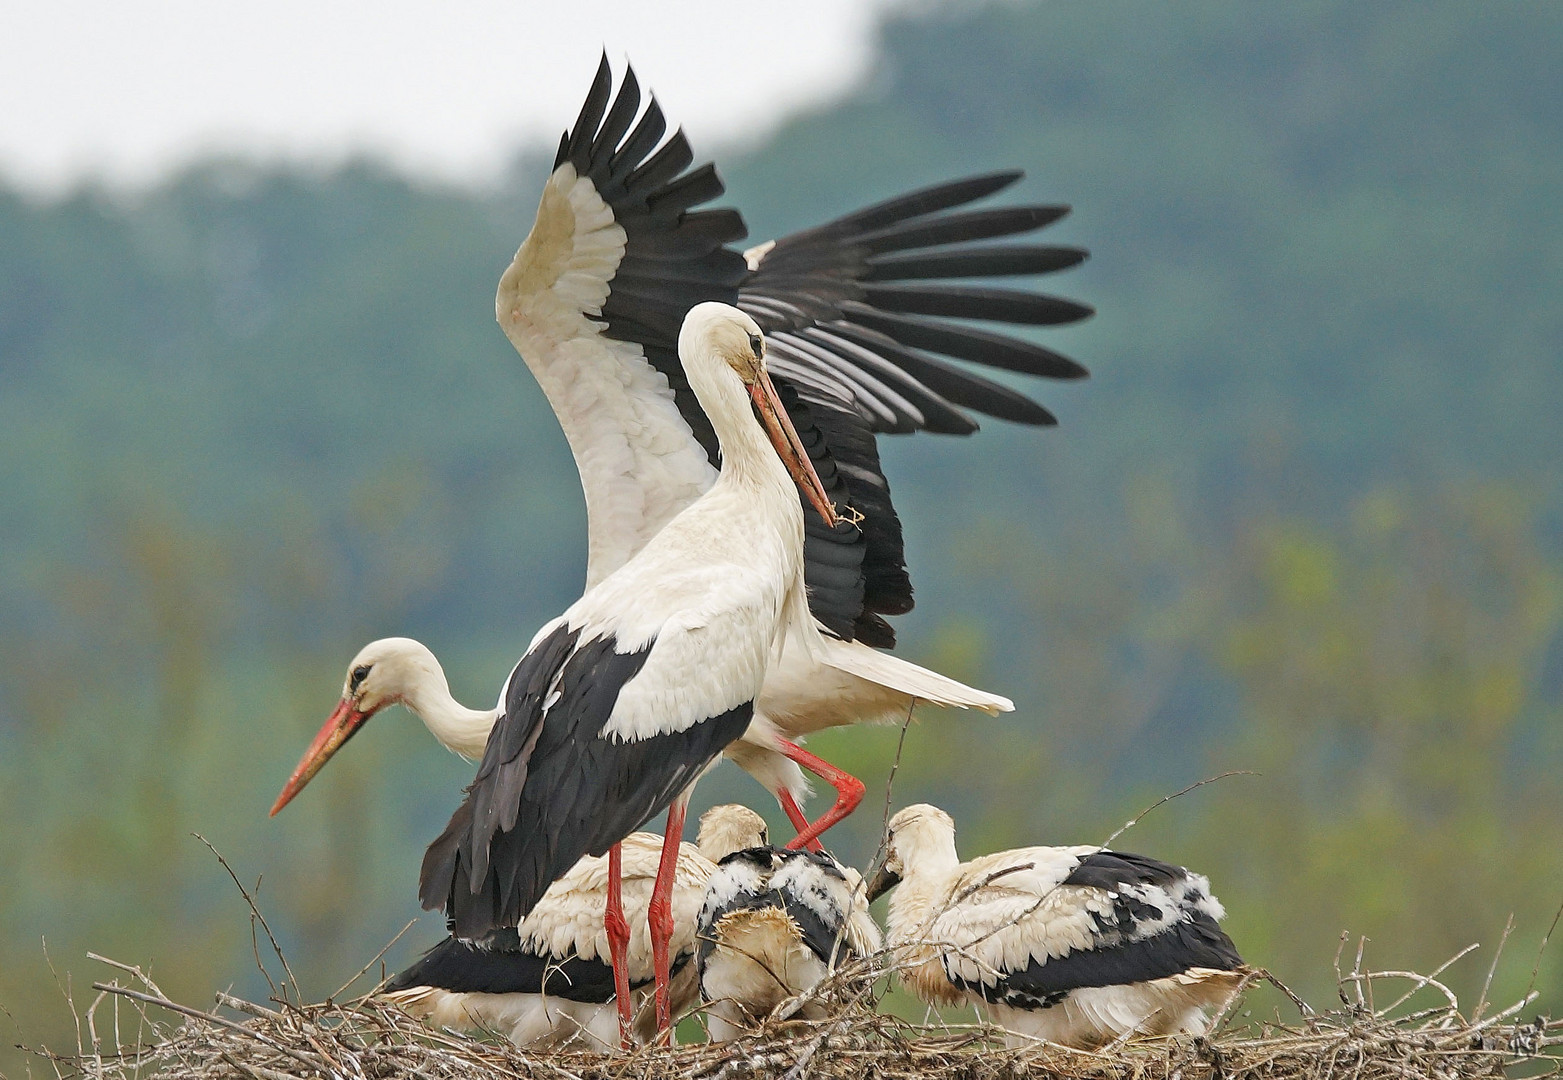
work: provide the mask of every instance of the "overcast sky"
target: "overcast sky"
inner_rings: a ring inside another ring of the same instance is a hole
[[[628,57],[672,118],[705,146],[762,133],[784,115],[839,94],[866,72],[877,15],[896,0],[790,0],[769,4],[721,0],[447,0],[266,0],[241,4],[227,0],[51,0],[8,5],[0,38],[0,178],[38,190],[57,190],[87,175],[139,185],[194,157],[217,150],[330,161],[370,149],[419,174],[480,181],[494,173],[526,138],[554,139],[574,116],[604,46],[617,71]]]

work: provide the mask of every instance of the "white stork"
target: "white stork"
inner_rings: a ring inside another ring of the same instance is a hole
[[[526,917],[548,887],[584,854],[609,855],[609,900],[605,919],[623,1036],[628,1037],[630,999],[625,958],[629,937],[620,902],[620,840],[649,816],[668,808],[663,858],[648,907],[658,1031],[670,1023],[668,947],[673,928],[669,894],[689,791],[697,777],[747,728],[770,658],[778,647],[812,648],[802,560],[803,522],[795,481],[829,523],[836,516],[765,371],[763,337],[751,317],[715,302],[698,304],[686,317],[677,343],[685,374],[720,442],[723,464],[717,481],[620,567],[540,630],[501,691],[502,709],[467,797],[425,855],[419,893],[426,908],[445,908],[456,936],[477,941]]]
[[[888,912],[888,943],[910,991],[929,1004],[985,1005],[998,1025],[1018,1035],[1080,1047],[1096,1046],[1128,1034],[1205,1033],[1209,1010],[1222,1007],[1242,980],[1242,962],[1230,938],[1216,924],[1225,914],[1204,876],[1146,857],[1089,846],[1020,848],[959,862],[951,817],[936,807],[920,803],[900,811],[890,821],[887,861],[867,888],[870,901],[897,884]]]
[[[1053,424],[1049,411],[1019,393],[950,362],[950,358],[1037,376],[1077,378],[1086,370],[1046,347],[941,317],[1037,325],[1073,322],[1091,309],[1056,297],[939,280],[1047,273],[1084,260],[1080,248],[981,241],[1027,234],[1065,215],[1061,205],[961,209],[1015,182],[1019,172],[979,176],[918,191],[740,253],[728,246],[747,231],[735,210],[693,210],[724,191],[712,165],[686,171],[694,157],[681,131],[666,139],[663,115],[654,99],[644,108],[631,70],[609,108],[611,74],[605,58],[579,118],[563,140],[532,230],[501,279],[496,300],[497,318],[548,396],[576,457],[589,513],[588,587],[620,567],[672,517],[714,483],[719,455],[711,427],[677,362],[673,343],[684,313],[703,300],[737,303],[768,333],[773,379],[832,501],[863,518],[829,527],[807,506],[804,559],[810,609],[826,637],[820,649],[787,648],[769,670],[746,735],[724,751],[774,794],[801,835],[789,845],[819,847],[815,838],[858,805],[864,785],[798,746],[809,733],[838,725],[899,720],[915,699],[1000,712],[1012,704],[873,651],[896,642],[886,617],[913,607],[899,524],[874,444],[878,432],[970,433],[978,427],[962,408],[1026,424]],[[342,700],[274,807],[274,814],[372,713],[397,700],[409,705],[450,750],[477,759],[500,709],[473,711],[456,704],[429,650],[404,638],[367,645],[350,667]],[[835,806],[811,826],[798,803],[807,790],[799,762],[837,790]],[[879,679],[846,673],[864,666],[886,674]]]
[[[764,840],[763,819],[744,807],[720,806],[701,816],[702,832],[714,818],[759,824],[760,839],[718,859],[699,915],[698,950],[699,987],[712,1040],[728,1041],[773,1013],[781,1003],[814,989],[842,960],[876,953],[882,944],[879,930],[869,913],[861,876],[825,853],[772,847]],[[823,1017],[823,1003],[806,1000],[796,1014],[807,1020]]]
[[[588,587],[613,572],[714,481],[719,457],[711,427],[677,365],[673,344],[684,313],[705,300],[735,304],[752,316],[768,336],[772,374],[831,498],[849,519],[830,527],[809,512],[805,556],[810,610],[827,638],[819,650],[789,648],[767,675],[751,731],[730,753],[774,792],[801,833],[791,846],[807,844],[858,805],[864,785],[796,745],[807,734],[844,723],[898,721],[916,700],[996,711],[1011,710],[1010,700],[924,673],[870,648],[893,646],[894,634],[884,617],[913,607],[899,527],[875,446],[876,432],[971,432],[977,428],[961,406],[1022,423],[1052,424],[1048,410],[1007,388],[950,363],[947,357],[1034,375],[1076,379],[1086,370],[1050,349],[941,317],[1037,325],[1070,323],[1090,315],[1089,307],[1048,295],[932,280],[1038,274],[1072,266],[1086,256],[1074,247],[969,244],[1031,232],[1064,216],[1067,207],[1026,205],[946,214],[1012,184],[1019,172],[969,178],[912,193],[744,252],[726,246],[747,233],[735,210],[695,210],[725,190],[710,163],[686,172],[694,157],[681,131],[663,141],[666,123],[654,98],[642,112],[639,85],[629,69],[615,97],[606,55],[576,123],[563,138],[532,229],[499,282],[497,320],[544,390],[566,435],[580,472],[588,513]],[[837,788],[836,806],[810,826],[796,802],[806,788],[795,766],[799,763]]]
[[[519,1047],[550,1048],[581,1043],[602,1051],[615,1045],[618,1032],[613,979],[605,928],[608,899],[608,860],[587,855],[551,886],[518,927],[502,929],[479,944],[449,937],[388,983],[383,996],[406,1012],[435,1026],[501,1033]],[[671,1007],[677,1016],[698,998],[695,958],[697,921],[716,862],[734,851],[764,843],[764,821],[743,807],[716,807],[702,816],[697,843],[681,845],[674,871],[671,906],[674,929],[670,942]],[[647,916],[664,837],[636,831],[622,841],[622,899],[631,934],[625,962],[631,988],[634,1039],[643,1045],[654,1037],[654,1014],[648,1000],[653,971]]]

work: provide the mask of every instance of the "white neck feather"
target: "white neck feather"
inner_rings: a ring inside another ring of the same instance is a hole
[[[407,687],[401,702],[419,718],[442,745],[464,758],[475,760],[482,757],[489,733],[497,721],[500,710],[473,710],[462,705],[453,698],[442,670],[436,664],[433,670],[421,669]]]

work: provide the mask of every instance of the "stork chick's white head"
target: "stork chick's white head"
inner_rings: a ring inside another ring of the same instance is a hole
[[[364,647],[349,664],[340,701],[299,762],[269,813],[274,817],[370,718],[389,705],[403,704],[418,716],[443,745],[466,758],[480,757],[497,713],[466,709],[453,699],[443,670],[429,648],[412,639],[395,637],[377,640]]]
[[[763,817],[748,807],[737,804],[721,804],[708,809],[699,819],[698,845],[701,855],[714,864],[734,852],[769,845],[768,828]]]
[[[748,411],[740,393],[745,391],[778,457],[828,525],[834,526],[839,519],[765,368],[765,341],[759,326],[750,316],[729,304],[707,302],[694,306],[683,320],[677,349],[691,386],[712,420],[738,417]],[[747,440],[727,439],[722,447],[725,457],[748,450]]]
[[[867,895],[870,903],[900,882],[909,866],[946,870],[959,864],[953,819],[943,810],[929,804],[914,804],[903,809],[893,816],[889,822],[886,861],[868,885]]]

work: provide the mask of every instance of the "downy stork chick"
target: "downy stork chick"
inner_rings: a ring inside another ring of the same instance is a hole
[[[827,854],[769,846],[759,815],[737,807],[716,807],[701,818],[702,833],[718,818],[735,819],[740,828],[750,818],[761,826],[753,842],[719,860],[699,915],[698,958],[701,997],[706,1003],[707,1028],[713,1041],[731,1040],[771,1015],[779,1005],[813,989],[844,959],[867,955],[880,949],[880,932],[869,914],[860,875]],[[806,999],[795,1014],[807,1020],[823,1017],[824,1003]]]
[[[521,1048],[550,1049],[572,1046],[604,1051],[617,1045],[618,1023],[604,919],[608,900],[608,858],[588,855],[551,886],[519,927],[500,930],[479,944],[448,937],[389,983],[383,996],[409,1014],[429,1024],[472,1033],[495,1032]],[[680,845],[672,893],[671,1006],[675,1016],[687,1011],[697,999],[696,927],[715,862],[734,851],[765,843],[765,822],[754,812],[740,806],[720,806],[702,815],[697,843]],[[661,835],[638,831],[623,840],[622,897],[631,935],[625,963],[632,991],[633,1033],[637,1044],[648,1044],[655,1035],[655,1016],[651,1001],[653,973],[647,914],[663,842]]]
[[[1033,1037],[1075,1047],[1097,1046],[1124,1035],[1203,1034],[1211,1011],[1225,1005],[1242,978],[1242,962],[1231,940],[1216,924],[1225,914],[1204,876],[1150,858],[1088,846],[1020,848],[959,862],[951,817],[938,808],[923,804],[907,807],[890,819],[887,862],[868,886],[870,900],[897,885],[888,912],[888,943],[908,989],[930,1005],[971,1004],[989,1012],[994,1022],[1016,1035],[1011,1046]]]

